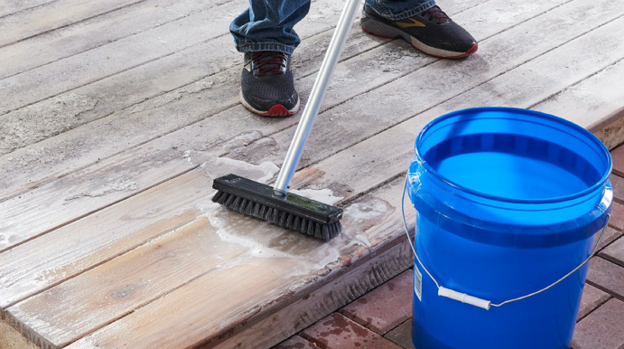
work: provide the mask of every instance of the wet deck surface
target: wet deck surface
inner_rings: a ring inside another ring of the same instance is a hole
[[[410,250],[403,237],[398,210],[403,175],[413,154],[412,144],[419,129],[435,117],[457,109],[489,105],[530,108],[562,116],[592,130],[611,148],[624,141],[619,111],[624,83],[624,2],[607,0],[464,0],[440,2],[441,6],[480,41],[480,51],[463,61],[447,61],[425,56],[402,42],[369,37],[355,24],[292,186],[308,196],[343,207],[345,233],[327,244],[231,213],[210,202],[212,178],[231,172],[270,183],[275,177],[299,118],[265,119],[249,114],[237,101],[242,57],[233,47],[227,24],[248,4],[243,0],[117,0],[104,2],[88,0],[6,1],[0,4],[0,307],[3,315],[0,334],[15,330],[37,346],[81,348],[222,346],[270,347],[303,329],[411,266]],[[296,85],[305,103],[343,3],[316,0],[308,17],[296,28],[303,41],[292,59]],[[9,342],[0,336],[0,347]]]

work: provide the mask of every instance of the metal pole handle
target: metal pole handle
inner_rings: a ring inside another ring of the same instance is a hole
[[[302,151],[314,121],[319,111],[322,100],[330,81],[330,78],[337,63],[347,38],[349,30],[355,18],[356,13],[360,0],[348,0],[344,8],[330,43],[324,59],[299,123],[274,187],[274,190],[278,193],[286,193],[291,180],[301,156]]]

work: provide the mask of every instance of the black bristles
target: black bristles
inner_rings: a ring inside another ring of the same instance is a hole
[[[244,213],[244,210],[247,204],[248,200],[242,198],[236,210],[239,212]]]
[[[261,219],[263,217],[261,211],[262,207],[263,207],[262,205],[258,203],[254,203],[253,205],[253,209],[251,215],[256,218],[260,218]]]
[[[330,240],[339,234],[343,230],[339,221],[328,224],[317,223],[293,214],[289,213],[245,199],[226,193],[218,191],[211,200],[223,205],[230,209],[246,215],[261,219],[288,229],[298,231],[302,233],[319,239]]]
[[[298,216],[294,216],[294,221],[293,223],[292,230],[299,231],[301,226],[301,218]]]
[[[286,220],[284,227],[285,227],[292,230],[293,228],[294,215],[289,214]]]
[[[223,203],[224,206],[229,207],[236,198],[237,197],[231,194],[226,198],[225,199]]]
[[[271,223],[278,224],[279,220],[280,212],[281,211],[275,208],[272,208],[271,210],[271,214],[269,220]]]
[[[258,203],[259,206],[257,218],[264,219],[264,216],[267,209],[267,206],[263,205]]]
[[[286,222],[288,215],[288,213],[281,211],[280,212],[279,219],[277,223],[277,225],[279,225],[285,227]]]
[[[229,208],[234,209],[232,210],[237,210],[238,207],[241,200],[241,198],[237,196],[233,196],[233,199],[229,206]]]
[[[219,200],[226,194],[222,193],[224,192],[218,191],[212,199],[213,202],[220,203]]]
[[[244,212],[245,215],[252,216],[254,206],[254,202],[250,201],[248,201],[245,207]]]
[[[214,180],[213,188],[218,190],[211,200],[230,209],[283,227],[292,230],[298,231],[309,236],[325,240],[332,239],[343,231],[339,221],[342,216],[341,209],[290,193],[282,194],[275,192],[272,187],[262,184],[234,175],[228,175]]]
[[[327,238],[329,235],[329,229],[326,225],[322,225],[324,226],[321,226],[321,239],[327,239]]]

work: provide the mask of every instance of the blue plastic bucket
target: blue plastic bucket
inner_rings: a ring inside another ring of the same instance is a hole
[[[508,108],[478,108],[454,112],[436,119],[423,129],[416,140],[416,156],[409,169],[407,191],[417,211],[415,249],[422,265],[415,258],[412,338],[417,349],[442,348],[568,348],[571,341],[587,269],[587,264],[547,290],[517,301],[504,302],[536,292],[554,283],[583,263],[591,254],[594,235],[607,224],[613,195],[609,177],[612,165],[609,152],[599,140],[586,130],[561,118],[529,110]]]

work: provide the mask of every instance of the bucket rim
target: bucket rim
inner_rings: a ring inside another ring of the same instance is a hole
[[[580,198],[592,194],[597,190],[605,186],[609,180],[612,169],[612,160],[609,151],[603,143],[594,135],[586,129],[568,120],[549,114],[537,111],[520,108],[494,106],[496,107],[482,107],[470,108],[459,110],[445,114],[431,121],[421,130],[416,139],[415,154],[416,158],[426,171],[432,174],[438,179],[447,185],[457,190],[482,198],[495,201],[519,204],[544,204],[559,203]],[[590,141],[597,145],[607,160],[607,169],[601,179],[589,187],[581,191],[567,195],[550,198],[534,199],[527,199],[511,198],[493,195],[474,190],[456,183],[450,180],[431,167],[420,153],[420,148],[423,142],[423,138],[430,129],[436,125],[448,119],[463,113],[476,111],[481,112],[486,112],[501,111],[519,115],[526,114],[536,117],[547,119],[553,121],[580,132]]]

